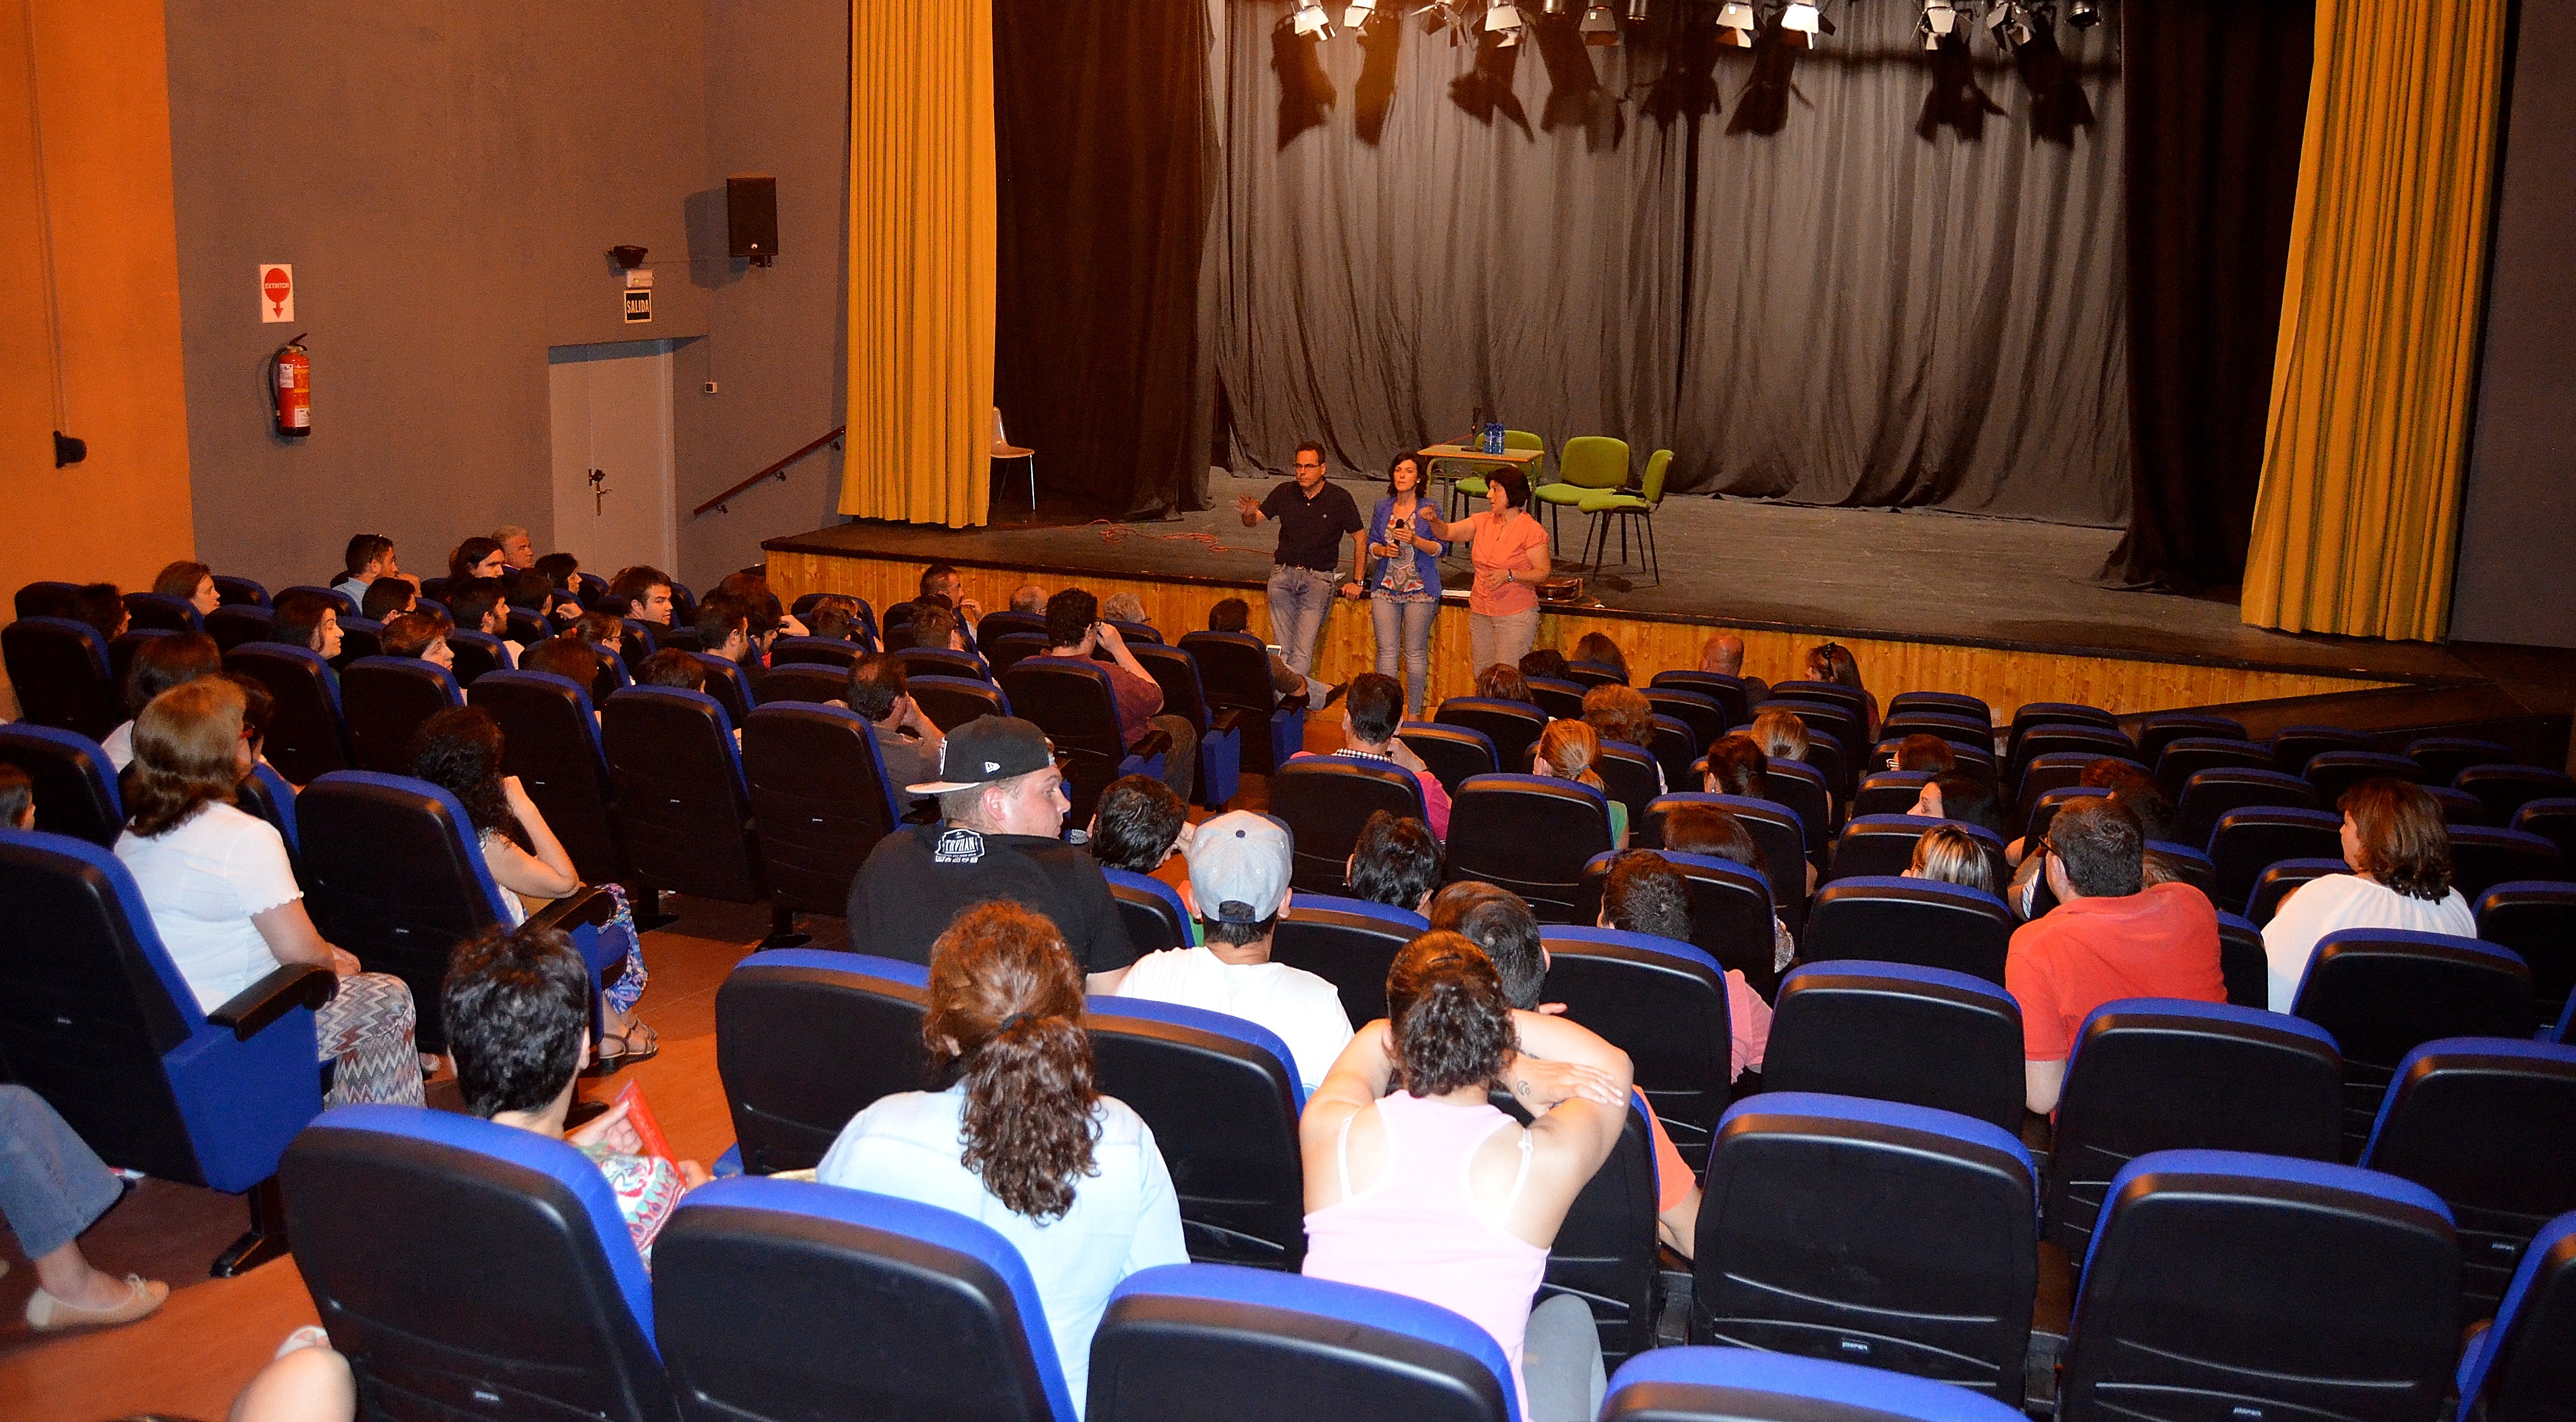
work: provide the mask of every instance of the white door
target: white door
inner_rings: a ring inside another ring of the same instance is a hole
[[[648,563],[671,573],[676,565],[675,462],[672,411],[672,344],[666,340],[552,347],[549,351],[554,547],[579,557],[582,570],[606,578],[625,566]]]

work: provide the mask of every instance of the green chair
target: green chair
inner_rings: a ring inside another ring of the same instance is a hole
[[[1470,466],[1470,473],[1449,478],[1450,487],[1447,503],[1451,522],[1462,516],[1462,503],[1485,498],[1488,492],[1486,476],[1513,467],[1507,464],[1478,463]],[[1506,449],[1544,451],[1544,439],[1535,433],[1508,429],[1505,434]],[[1543,476],[1544,459],[1524,467],[1535,476]],[[1443,466],[1452,466],[1456,461],[1442,460]],[[1532,482],[1535,487],[1539,480],[1534,476]]]
[[[1602,436],[1579,436],[1567,440],[1559,456],[1561,482],[1533,488],[1534,504],[1544,508],[1550,519],[1551,542],[1561,542],[1556,524],[1558,509],[1581,506],[1588,494],[1618,491],[1626,485],[1629,473],[1629,450],[1624,440]]]
[[[1619,520],[1623,566],[1628,555],[1628,522],[1632,517],[1641,523],[1640,541],[1655,582],[1660,582],[1660,568],[1652,531],[1652,517],[1662,498],[1672,452],[1666,448],[1651,454],[1644,475],[1641,496],[1619,491],[1586,493],[1577,504],[1579,512],[1592,516],[1593,524],[1587,535],[1586,564],[1597,569],[1600,557],[1606,556],[1609,522]],[[1592,545],[1597,538],[1600,551],[1595,555]]]

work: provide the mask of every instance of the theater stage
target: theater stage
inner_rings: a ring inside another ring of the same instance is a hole
[[[2281,634],[2241,625],[2234,600],[2108,590],[2091,582],[2120,531],[1920,512],[1782,506],[1754,501],[1671,497],[1656,515],[1662,579],[1651,579],[1637,555],[1596,572],[1573,567],[1588,522],[1569,513],[1562,523],[1559,569],[1585,573],[1583,600],[1543,616],[1538,645],[1563,648],[1588,631],[1604,631],[1623,647],[1636,674],[1696,664],[1700,640],[1721,626],[1744,636],[1748,673],[1770,680],[1795,678],[1805,648],[1828,636],[1853,649],[1873,690],[1946,689],[1982,696],[2004,718],[2026,700],[2073,700],[2128,714],[2181,707],[2240,706],[2257,736],[2276,724],[2315,719],[2393,730],[2435,726],[2487,726],[2550,765],[2565,759],[2570,687],[2576,687],[2576,653]],[[971,596],[993,610],[1022,582],[1137,593],[1167,639],[1205,625],[1207,607],[1230,595],[1250,601],[1256,632],[1268,626],[1263,593],[1275,528],[1243,529],[1231,506],[1236,494],[1263,494],[1276,480],[1216,478],[1213,509],[1170,521],[1119,525],[1054,518],[959,531],[859,520],[764,542],[771,581],[784,597],[815,590],[857,593],[879,607],[911,596],[921,567],[934,560],[959,566]],[[1469,690],[1463,558],[1446,564],[1453,593],[1434,630],[1433,698]],[[1366,609],[1346,604],[1327,620],[1319,672],[1335,682],[1375,664]],[[1364,510],[1380,486],[1348,482]]]

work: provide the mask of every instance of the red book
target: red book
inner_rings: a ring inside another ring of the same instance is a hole
[[[671,1160],[678,1159],[659,1127],[638,1082],[630,1080],[622,1089],[615,1102],[628,1106],[627,1122],[635,1128],[642,1145],[644,1155]]]

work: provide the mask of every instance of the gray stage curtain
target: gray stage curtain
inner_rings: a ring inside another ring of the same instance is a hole
[[[1236,467],[1283,467],[1298,438],[1322,437],[1344,462],[1376,462],[1420,439],[1449,437],[1478,403],[1557,446],[1576,433],[1624,437],[1638,469],[1651,449],[1674,448],[1674,487],[1831,504],[1908,505],[2102,525],[2122,522],[2129,498],[2117,4],[2102,25],[2005,58],[1982,34],[1964,53],[1923,51],[1912,4],[1830,4],[1839,33],[1811,52],[1712,46],[1714,8],[1666,2],[1647,31],[1616,48],[1584,50],[1566,18],[1542,20],[1514,66],[1406,28],[1389,101],[1368,85],[1361,42],[1281,43],[1273,27],[1286,4],[1233,7],[1220,235],[1223,301],[1210,317]]]

